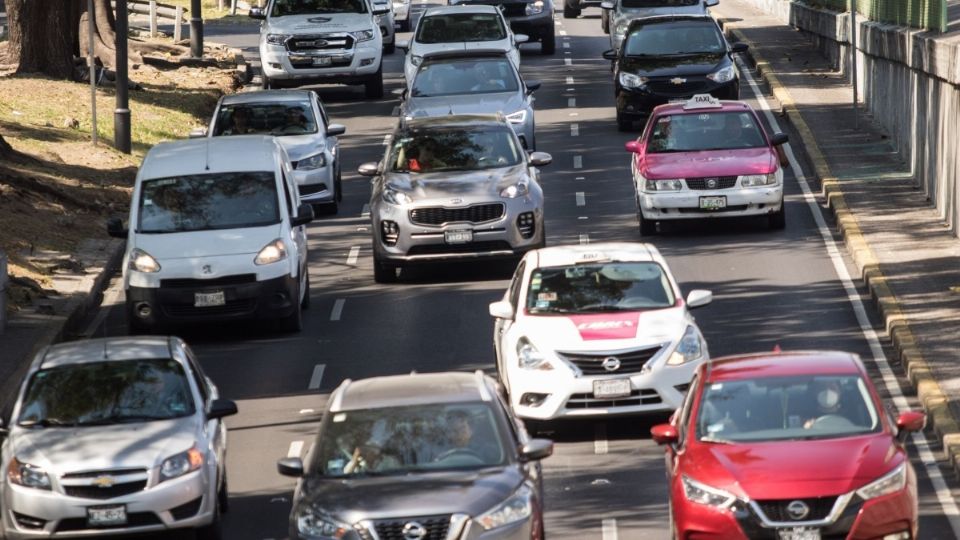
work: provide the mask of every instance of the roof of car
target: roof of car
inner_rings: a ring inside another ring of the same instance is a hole
[[[423,14],[423,17],[452,14],[473,13],[496,13],[498,8],[492,5],[474,4],[457,4],[459,5],[431,7]]]
[[[810,375],[860,374],[862,369],[859,357],[852,353],[833,351],[793,351],[789,352],[773,352],[723,357],[710,360],[706,381],[713,382],[772,377]]]
[[[408,118],[403,119],[403,128],[412,129],[437,128],[443,127],[489,125],[503,125],[507,122],[500,114],[491,114],[485,115],[477,114],[465,115],[450,115],[426,117]]]
[[[423,53],[422,57],[424,61],[440,59],[475,59],[481,57],[505,57],[507,52],[500,49],[468,49],[466,50],[441,50]]]
[[[162,178],[183,175],[202,174],[235,171],[269,171],[275,168],[274,156],[280,147],[273,137],[264,135],[238,135],[236,136],[191,139],[157,144],[148,153],[140,166],[140,176],[144,179]]]
[[[582,245],[569,245],[553,246],[537,250],[537,267],[546,267],[567,266],[582,263],[587,263],[599,260],[609,260],[639,262],[661,262],[662,258],[657,249],[650,244],[626,242],[608,242]]]
[[[306,90],[260,90],[262,91],[244,92],[228,95],[223,97],[221,103],[225,105],[228,104],[232,105],[245,103],[290,102],[298,102],[309,101],[313,92]]]
[[[331,412],[433,404],[489,401],[491,398],[482,373],[444,372],[376,377],[345,383],[331,405]]]
[[[657,106],[653,110],[652,114],[699,114],[704,112],[733,111],[751,111],[753,110],[749,104],[742,101],[720,100],[721,107],[705,108],[697,108],[685,109],[686,101],[677,101]]]
[[[171,359],[170,338],[158,336],[135,336],[133,337],[115,337],[73,341],[54,345],[48,348],[42,355],[42,359],[39,367],[47,368],[73,364],[112,361],[117,361],[151,359]]]
[[[701,20],[710,21],[716,24],[715,20],[711,15],[702,13],[678,13],[674,14],[654,15],[651,16],[632,19],[630,22],[631,27],[645,24],[684,20]]]

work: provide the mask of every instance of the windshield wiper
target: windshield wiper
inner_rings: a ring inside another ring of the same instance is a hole
[[[734,442],[726,439],[717,438],[710,436],[706,437],[702,437],[700,440],[701,442],[705,442],[717,444],[721,444],[730,445],[735,444]]]
[[[68,422],[55,418],[43,418],[45,419],[26,420],[19,422],[18,425],[24,427],[59,427],[68,426],[72,427],[76,425],[76,422]]]
[[[81,426],[95,426],[119,424],[167,420],[174,418],[170,416],[142,415],[117,415],[81,422],[76,425]]]

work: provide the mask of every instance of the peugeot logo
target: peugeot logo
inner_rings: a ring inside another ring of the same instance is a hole
[[[718,184],[718,180],[715,178],[710,178],[706,180],[706,186],[711,189],[712,189],[716,188]]]
[[[109,488],[113,486],[116,482],[112,476],[106,475],[96,477],[92,482],[92,485],[101,488]]]
[[[203,274],[211,274],[212,272],[212,267],[209,265],[203,265],[201,270]]]
[[[420,540],[427,535],[427,531],[425,527],[419,523],[411,521],[405,524],[401,532],[402,535],[405,540]]]
[[[807,504],[799,500],[794,500],[788,504],[786,508],[788,516],[792,519],[798,521],[807,517],[810,510]]]
[[[611,372],[617,371],[621,366],[621,361],[617,358],[612,356],[606,358],[602,361],[601,365],[606,371]]]
[[[671,83],[675,85],[680,85],[684,84],[687,80],[684,78],[677,77],[670,80],[670,84]]]

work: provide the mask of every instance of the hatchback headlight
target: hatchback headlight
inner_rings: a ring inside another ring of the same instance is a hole
[[[506,198],[515,198],[525,196],[529,193],[529,188],[526,181],[522,181],[516,184],[511,185],[501,190],[500,196]]]
[[[383,190],[382,197],[384,201],[394,205],[403,205],[412,203],[413,199],[407,193],[388,187]]]
[[[8,465],[7,474],[8,481],[12,484],[33,488],[47,490],[51,489],[50,479],[47,473],[41,468],[20,461],[14,457]]]
[[[520,521],[527,519],[532,514],[533,508],[533,492],[528,486],[523,485],[505,501],[475,519],[486,530],[490,530],[498,528]]]
[[[284,45],[287,39],[292,36],[284,34],[267,34],[265,38],[266,43],[273,45]]]
[[[721,509],[728,509],[736,502],[737,497],[730,493],[725,491],[696,481],[684,475],[681,480],[685,497],[692,502]]]
[[[907,479],[907,474],[906,461],[887,474],[875,481],[856,491],[857,495],[866,500],[872,499],[900,491],[905,487]]]
[[[321,152],[307,157],[297,161],[295,168],[297,170],[314,170],[326,166],[326,161],[325,154]]]
[[[684,364],[702,358],[704,353],[704,346],[701,336],[693,326],[688,326],[676,348],[667,361],[667,365],[675,366]]]
[[[679,179],[659,179],[655,180],[647,179],[644,185],[644,191],[652,192],[661,191],[679,191],[684,188],[683,181]]]
[[[277,238],[262,248],[255,258],[254,262],[257,265],[264,265],[274,263],[283,260],[287,257],[287,252],[286,247],[282,240]]]
[[[173,479],[202,468],[204,460],[203,455],[195,446],[186,451],[170,457],[163,461],[160,467],[160,482]]]
[[[518,342],[517,346],[518,364],[523,369],[552,371],[553,366],[537,348],[525,338],[521,338]]]
[[[513,113],[506,115],[505,118],[511,123],[516,124],[520,124],[524,123],[527,117],[527,110],[520,110]]]
[[[717,83],[725,83],[730,81],[734,79],[735,75],[735,69],[732,65],[723,68],[705,76],[709,79]]]
[[[625,72],[620,72],[619,76],[618,78],[621,86],[628,88],[639,88],[644,86],[649,80],[648,78]]]
[[[772,174],[760,175],[745,175],[741,176],[740,181],[741,187],[756,187],[772,185],[776,185],[778,182],[777,173],[770,173]]]
[[[525,13],[527,16],[542,13],[544,9],[544,2],[540,0],[535,1],[535,2],[527,4],[525,8]]]
[[[160,271],[161,267],[154,257],[139,248],[136,248],[131,251],[129,259],[129,268],[144,273],[155,273]]]
[[[375,35],[374,30],[362,30],[360,31],[356,31],[352,33],[353,37],[359,42],[368,41],[374,39]]]
[[[314,508],[308,505],[303,505],[295,513],[298,531],[303,535],[321,540],[339,540],[343,538],[351,528],[348,525],[340,522],[325,513]]]

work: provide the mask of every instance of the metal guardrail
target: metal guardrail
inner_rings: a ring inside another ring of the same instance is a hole
[[[186,14],[188,10],[180,6],[165,4],[152,0],[127,0],[127,4],[129,13],[139,15],[146,15],[149,20],[149,31],[151,36],[156,36],[158,31],[158,24],[161,20],[173,24],[174,28],[174,33],[173,38],[175,42],[181,40],[182,34],[182,25],[188,22],[186,19]],[[116,7],[116,1],[112,0],[110,5],[115,9]]]

